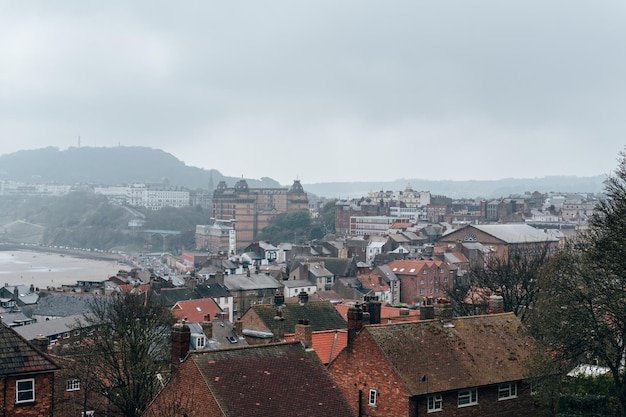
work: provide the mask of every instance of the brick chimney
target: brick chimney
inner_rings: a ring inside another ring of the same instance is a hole
[[[213,323],[211,322],[210,315],[208,312],[207,314],[205,314],[203,318],[203,322],[201,324],[202,329],[207,339],[212,339],[213,337]]]
[[[434,319],[434,307],[433,302],[434,302],[432,298],[424,298],[420,306],[420,320],[429,320]]]
[[[215,273],[215,282],[223,286],[224,284],[224,275],[223,271],[219,270]]]
[[[295,336],[296,340],[302,342],[306,349],[312,348],[312,327],[307,319],[299,319],[295,327]]]
[[[382,306],[377,296],[366,296],[367,305],[367,310],[369,314],[370,318],[369,324],[381,324],[381,310]]]
[[[41,334],[39,334],[32,340],[32,344],[41,352],[43,353],[47,353],[50,344],[49,341],[47,337]]]
[[[347,313],[348,323],[347,321],[348,339],[348,347],[351,347],[356,337],[363,326],[363,312],[360,305],[356,305],[350,307]]]
[[[190,328],[184,321],[173,325],[171,331],[171,361],[173,365],[177,365],[184,360],[188,353],[191,339]]]
[[[451,303],[445,299],[438,299],[436,304],[434,306],[434,318],[442,321],[445,325],[451,323],[453,316],[453,311]]]
[[[488,306],[487,313],[489,314],[493,314],[504,313],[504,304],[503,297],[498,295],[491,295],[488,299]]]
[[[239,338],[243,336],[243,322],[240,320],[242,319],[237,319],[235,323],[234,324],[235,332]]]
[[[279,309],[277,309],[274,317],[273,336],[273,342],[279,342],[284,341],[284,317],[282,317],[282,311]]]

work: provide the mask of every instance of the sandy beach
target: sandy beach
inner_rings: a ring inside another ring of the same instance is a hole
[[[0,285],[33,285],[40,288],[58,287],[62,285],[75,284],[77,280],[104,280],[117,273],[121,269],[129,269],[128,265],[121,265],[114,261],[95,260],[54,253],[27,251],[0,251]]]

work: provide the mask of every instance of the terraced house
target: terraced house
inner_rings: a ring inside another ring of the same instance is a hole
[[[359,416],[401,416],[412,417],[428,415],[439,416],[490,416],[513,417],[537,415],[527,371],[527,363],[533,343],[516,317],[511,313],[453,318],[446,305],[435,305],[434,319],[392,324],[368,325],[361,327],[363,313],[355,306],[348,314],[348,345],[330,365],[329,370],[335,381]]]

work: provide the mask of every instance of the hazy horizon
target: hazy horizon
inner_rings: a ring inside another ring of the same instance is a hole
[[[64,148],[79,146],[146,146],[164,150],[190,166],[218,170],[226,176],[253,178],[270,177],[285,185],[297,178],[304,183],[382,181],[412,178],[435,180],[482,180],[560,176],[587,177],[612,173],[625,144],[626,74],[626,4],[619,2],[574,3],[563,0],[501,2],[493,0],[434,2],[403,0],[391,3],[367,1],[295,3],[283,0],[236,3],[192,0],[183,4],[148,1],[93,3],[31,1],[3,3],[0,10],[0,56],[4,62],[0,74],[0,155],[49,146]]]

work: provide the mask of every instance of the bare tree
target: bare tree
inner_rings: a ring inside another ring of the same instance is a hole
[[[596,212],[591,218],[588,230],[553,259],[541,280],[541,290],[530,323],[536,338],[544,343],[564,372],[580,363],[592,363],[607,367],[613,380],[615,395],[621,405],[622,415],[626,415],[626,374],[624,367],[626,356],[626,156],[622,151],[618,169],[605,183],[607,199],[599,204]]]
[[[447,293],[454,305],[458,315],[471,315],[485,313],[488,296],[494,294],[502,296],[504,304],[504,310],[508,312],[514,312],[522,322],[526,322],[529,310],[535,302],[539,289],[539,275],[552,253],[552,246],[547,243],[539,246],[538,250],[533,253],[521,252],[512,252],[507,257],[497,256],[490,256],[485,263],[472,267],[465,278],[456,283]]]
[[[106,397],[106,406],[99,411],[105,415],[132,417],[140,416],[161,387],[157,375],[167,375],[169,369],[170,345],[169,336],[170,328],[174,321],[171,311],[148,293],[140,294],[123,293],[110,297],[96,297],[91,306],[89,314],[85,315],[84,320],[88,326],[94,329],[90,340],[86,340],[78,350],[84,361],[89,360],[91,388],[98,394]]]

